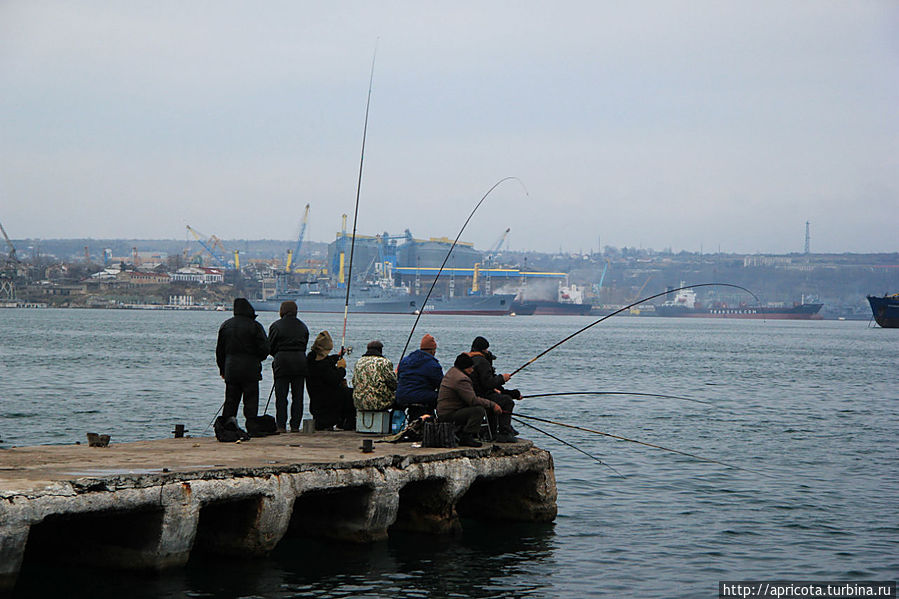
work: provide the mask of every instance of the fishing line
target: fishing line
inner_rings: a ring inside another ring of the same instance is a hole
[[[475,206],[464,223],[452,244],[443,261],[431,285],[419,310],[400,357],[400,361],[404,356],[417,325],[424,311],[428,300],[453,250],[456,246],[467,225],[480,206],[495,188],[507,180],[515,180],[524,188],[525,195],[529,197],[529,192],[521,180],[518,177],[510,176],[502,179],[497,182],[489,189]]]
[[[701,456],[669,448],[609,433],[556,421],[521,414],[517,414],[518,417],[556,425],[601,435],[616,439],[630,442],[686,456],[700,460],[721,465],[732,468],[757,474],[768,477],[771,476],[762,472]]]
[[[531,428],[577,451],[587,456],[612,470],[617,476],[624,478],[615,468],[599,459],[599,458],[570,443],[548,432],[533,425],[518,419],[514,415],[511,419],[523,425]]]
[[[576,395],[627,395],[651,397],[682,400],[712,405],[712,402],[679,396],[660,394],[633,392],[611,391],[572,391],[570,392],[560,392],[526,395],[522,395],[521,399]]]
[[[710,286],[719,286],[736,288],[745,291],[751,295],[758,301],[757,296],[751,291],[739,285],[724,283],[701,283],[672,289],[646,297],[617,310],[607,315],[580,329],[556,343],[534,357],[511,373],[511,375],[514,375],[557,347],[583,332],[609,318],[647,301],[682,290]]]
[[[350,299],[350,292],[352,280],[352,272],[354,249],[357,226],[357,220],[362,179],[366,138],[373,78],[377,48],[377,40],[371,65],[370,78],[365,114],[362,143],[356,193],[351,246],[346,284],[346,294],[341,345],[341,349],[345,348],[345,343],[348,314],[348,307]]]

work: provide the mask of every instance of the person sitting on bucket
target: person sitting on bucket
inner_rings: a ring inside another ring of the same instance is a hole
[[[437,343],[432,335],[426,333],[421,340],[420,349],[411,353],[400,361],[397,371],[398,381],[396,392],[396,405],[407,411],[408,420],[412,421],[424,414],[434,415],[437,402],[438,391],[444,375],[442,367],[436,357]]]
[[[498,415],[488,414],[488,418],[492,430],[496,432],[496,442],[503,443],[517,442],[516,433],[511,423],[512,414],[514,406],[514,400],[521,397],[520,391],[513,389],[506,390],[503,385],[511,378],[511,374],[497,374],[493,366],[494,356],[488,349],[489,343],[484,337],[478,336],[472,342],[471,350],[468,354],[473,360],[473,372],[471,376],[475,392],[480,396],[499,404],[503,410]]]
[[[382,355],[383,345],[381,341],[376,340],[368,343],[366,353],[356,362],[352,379],[354,405],[357,410],[370,411],[384,411],[390,409],[394,404],[397,385],[397,379],[392,363]]]
[[[438,394],[437,407],[437,417],[440,422],[452,422],[461,431],[459,435],[459,445],[474,447],[481,447],[478,435],[481,424],[487,413],[502,414],[502,409],[500,405],[476,394],[470,377],[474,371],[472,358],[465,352],[456,357],[453,367],[448,370],[441,383]]]

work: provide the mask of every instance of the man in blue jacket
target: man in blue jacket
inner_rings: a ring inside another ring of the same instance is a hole
[[[414,420],[424,414],[434,415],[436,409],[438,390],[444,375],[442,368],[435,356],[437,348],[436,340],[431,334],[425,334],[421,341],[420,349],[413,352],[401,360],[398,366],[398,383],[396,393],[396,404],[407,412],[408,421]]]

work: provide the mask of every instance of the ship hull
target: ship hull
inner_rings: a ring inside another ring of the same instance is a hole
[[[867,296],[875,320],[880,327],[887,328],[899,328],[899,296],[887,296],[881,297]]]
[[[445,297],[431,298],[425,303],[425,296],[406,295],[384,298],[351,299],[348,308],[349,313],[380,314],[416,314],[422,312],[428,314],[467,315],[508,315],[512,310],[512,300],[514,296],[509,293],[489,296],[466,296],[449,298]],[[343,313],[346,303],[345,299],[332,296],[300,295],[293,296],[287,294],[265,301],[251,302],[257,311],[279,311],[281,302],[287,300],[291,300],[297,303],[299,313]]]
[[[554,301],[532,300],[527,300],[522,302],[513,302],[512,311],[519,315],[582,315],[589,314],[592,306],[588,304],[567,303]]]
[[[823,318],[818,314],[823,304],[802,304],[791,308],[779,308],[762,306],[724,307],[690,308],[679,306],[669,306],[663,305],[655,307],[656,316],[677,317],[749,319],[817,320]]]

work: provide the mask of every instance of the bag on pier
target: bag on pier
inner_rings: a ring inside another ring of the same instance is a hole
[[[452,448],[457,447],[454,424],[451,422],[436,423],[432,422],[425,422],[423,428],[422,447],[435,447]]]
[[[261,415],[263,416],[249,417],[246,422],[247,430],[250,437],[261,437],[271,435],[278,434],[277,426],[275,418],[270,415]]]
[[[214,428],[216,439],[221,442],[233,442],[250,440],[250,436],[247,432],[240,428],[235,417],[230,417],[226,419],[220,416],[215,419]]]

